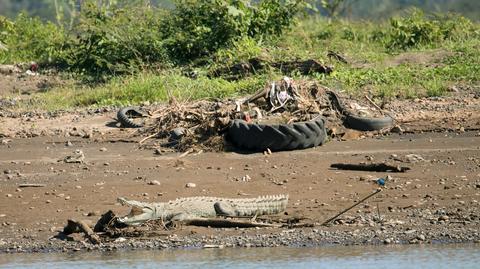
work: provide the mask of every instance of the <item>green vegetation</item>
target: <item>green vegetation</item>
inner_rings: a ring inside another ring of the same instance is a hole
[[[37,94],[30,103],[49,110],[63,109],[67,108],[89,106],[119,105],[138,104],[146,102],[156,102],[167,101],[173,97],[180,101],[203,99],[218,99],[240,95],[254,92],[258,89],[263,87],[266,80],[259,77],[249,78],[234,82],[229,82],[222,79],[209,79],[205,77],[194,80],[190,79],[175,71],[158,74],[144,72],[130,76],[116,77],[107,83],[91,87],[64,87],[55,89],[43,94]]]
[[[396,15],[402,14],[411,8],[415,7],[426,12],[442,13],[449,12],[454,12],[471,19],[479,21],[480,1],[470,0],[360,0],[309,0],[308,2],[317,7],[321,15],[327,16],[338,17],[351,20],[384,20]],[[38,16],[45,20],[53,21],[57,21],[59,17],[64,17],[69,21],[71,15],[75,13],[75,9],[83,0],[0,0],[0,14],[9,18],[15,18],[19,12],[25,11],[32,16]],[[174,0],[99,0],[96,2],[102,2],[107,4],[132,3],[130,2],[142,3],[157,7],[169,8],[170,9],[174,7]]]
[[[49,22],[45,23],[41,22],[40,19],[28,17],[24,14],[19,14],[15,20],[11,21],[4,18],[0,17],[0,45],[7,47],[4,50],[0,49],[0,63],[11,63],[35,60],[43,62],[48,62],[52,59],[60,57],[61,52],[61,48],[65,40],[65,36],[54,23]]]
[[[328,20],[316,15],[305,16],[302,12],[308,6],[302,0],[283,1],[267,0],[251,6],[247,0],[177,0],[177,9],[161,9],[142,4],[97,5],[95,1],[85,1],[80,14],[74,21],[71,29],[63,24],[44,22],[21,14],[12,20],[0,17],[0,41],[8,50],[0,50],[0,63],[14,63],[34,60],[61,69],[63,74],[74,78],[78,83],[35,94],[31,97],[39,107],[54,109],[80,106],[119,105],[133,104],[148,101],[166,101],[173,96],[182,100],[206,98],[221,98],[251,93],[263,87],[270,80],[283,76],[275,68],[266,68],[256,74],[234,81],[207,76],[214,70],[253,58],[260,58],[266,63],[302,59],[315,59],[335,67],[331,75],[313,74],[304,77],[295,72],[288,74],[297,79],[317,80],[324,85],[361,95],[367,92],[378,98],[433,96],[443,95],[451,85],[478,85],[480,70],[480,25],[460,15],[444,14],[425,14],[419,10],[412,10],[404,16],[395,16],[384,22],[350,21],[339,19]],[[341,63],[327,57],[327,51],[333,51],[345,56],[350,63]],[[193,70],[198,74],[194,80],[183,75]]]
[[[445,15],[437,15],[427,18],[424,13],[418,10],[414,10],[410,16],[401,18],[393,18],[390,20],[391,24],[391,30],[385,35],[388,37],[387,42],[387,47],[392,48],[399,48],[403,49],[438,43],[448,40],[459,41],[465,40],[474,35],[478,35],[478,31],[469,20],[459,16]]]
[[[62,22],[58,27],[50,22],[44,23],[37,19],[28,18],[23,12],[12,21],[0,17],[0,41],[9,50],[0,52],[0,62],[18,62],[36,60],[42,64],[48,62],[66,67],[71,71],[100,78],[104,76],[133,72],[156,65],[183,64],[193,62],[202,57],[208,57],[221,48],[225,48],[244,38],[264,39],[274,35],[279,35],[293,23],[294,17],[301,7],[301,0],[265,0],[255,6],[246,0],[198,0],[176,0],[177,8],[172,10],[164,10],[136,3],[98,4],[96,0],[83,1],[80,14],[72,29],[67,30]]]

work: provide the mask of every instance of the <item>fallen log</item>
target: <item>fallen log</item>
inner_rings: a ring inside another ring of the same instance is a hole
[[[331,168],[335,168],[341,170],[348,170],[363,171],[384,172],[405,172],[409,170],[411,169],[409,167],[405,167],[395,166],[384,163],[380,163],[362,164],[363,163],[357,164],[335,163],[330,165]]]
[[[210,72],[209,77],[229,76],[225,79],[230,80],[236,80],[242,77],[257,73],[258,71],[266,68],[270,66],[279,70],[285,74],[289,74],[293,72],[298,72],[303,75],[307,75],[313,73],[319,73],[330,74],[334,69],[330,66],[324,65],[317,61],[313,59],[303,60],[285,61],[277,62],[270,62],[257,58],[252,58],[247,61],[235,64],[231,66],[218,69]]]
[[[327,54],[327,57],[331,59],[333,58],[334,59],[345,64],[348,64],[348,61],[343,56],[336,52],[329,50]]]
[[[71,219],[67,220],[67,226],[65,226],[63,232],[68,235],[68,234],[82,232],[86,235],[84,236],[87,237],[91,243],[96,244],[100,244],[101,242],[100,238],[99,237],[89,226],[86,222],[79,220],[79,221]]]
[[[115,213],[111,210],[109,210],[101,216],[101,217],[97,222],[94,227],[94,232],[106,232],[109,228],[110,227],[115,224],[114,222],[116,217]]]
[[[21,188],[34,187],[46,187],[46,184],[42,184],[30,183],[24,183],[26,184],[21,184],[17,187]]]
[[[317,73],[330,74],[333,70],[331,66],[326,66],[315,60],[310,59],[303,61],[293,61],[273,63],[271,65],[274,67],[279,69],[282,73],[287,74],[295,71],[299,71],[303,75],[307,75],[313,73]]]

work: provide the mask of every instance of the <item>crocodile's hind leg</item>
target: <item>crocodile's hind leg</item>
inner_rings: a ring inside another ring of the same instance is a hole
[[[214,205],[215,213],[216,211],[217,216],[236,217],[251,217],[251,221],[255,223],[256,218],[258,217],[259,213],[258,211],[254,212],[251,212],[255,214],[247,215],[242,215],[237,212],[234,207],[232,207],[230,203],[222,202],[216,202]]]
[[[214,202],[214,207],[215,211],[218,216],[229,216],[233,217],[237,215],[234,208],[228,203],[222,202],[216,202],[215,204]]]

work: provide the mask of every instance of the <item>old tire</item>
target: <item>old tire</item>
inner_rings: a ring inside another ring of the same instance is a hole
[[[383,117],[363,117],[357,116],[348,111],[344,105],[340,98],[336,93],[332,91],[328,91],[327,94],[329,94],[331,102],[334,108],[336,108],[339,113],[344,116],[343,119],[344,125],[349,128],[362,131],[371,131],[380,130],[389,127],[393,126],[394,121],[392,117],[387,116]]]
[[[275,151],[302,149],[318,146],[324,143],[327,135],[325,130],[323,118],[319,117],[308,122],[300,122],[289,124],[272,125],[268,124],[251,124],[241,120],[233,120],[228,130],[227,138],[237,147],[250,150],[261,151],[268,149]]]
[[[344,121],[345,125],[349,128],[362,131],[371,131],[380,130],[389,127],[393,127],[393,119],[387,116],[383,117],[361,117],[349,114],[346,117]]]
[[[142,111],[137,107],[127,107],[120,109],[117,113],[117,118],[118,122],[120,122],[122,127],[127,128],[139,128],[143,127],[143,124],[140,124],[135,122],[130,118],[137,117],[143,117],[144,115]]]

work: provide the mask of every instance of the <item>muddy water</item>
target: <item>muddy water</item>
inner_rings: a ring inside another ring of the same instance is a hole
[[[122,251],[105,253],[33,254],[11,254],[0,255],[0,268],[81,268],[206,268],[345,268],[353,268],[357,269],[368,268],[387,268],[391,269],[400,268],[480,268],[480,244],[466,244],[456,245],[450,244],[446,245],[385,246],[373,246],[367,247],[361,246],[309,248],[250,248],[188,250],[138,251]]]

